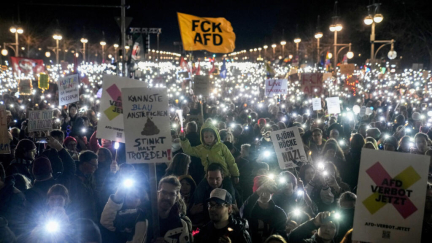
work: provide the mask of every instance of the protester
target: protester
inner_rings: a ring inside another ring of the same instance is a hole
[[[338,224],[336,220],[332,217],[330,212],[325,211],[318,213],[316,217],[301,225],[295,229],[291,232],[288,238],[288,242],[293,243],[311,242],[314,243],[325,242],[325,243],[329,242],[333,242],[334,237],[338,234]],[[315,233],[311,238],[310,234],[314,229],[318,229],[317,233]],[[330,221],[326,220],[326,219],[330,218]]]
[[[179,180],[181,184],[181,188],[180,192],[183,199],[188,209],[190,209],[192,201],[191,199],[196,189],[196,184],[192,177],[189,175],[184,175],[179,177]]]
[[[179,177],[184,175],[188,175],[189,174],[188,172],[189,166],[191,162],[190,156],[187,155],[182,153],[177,153],[174,157],[172,162],[168,167],[165,172],[165,176],[170,176],[170,175]]]
[[[229,242],[250,243],[252,242],[248,230],[248,225],[246,221],[241,219],[236,218],[232,215],[233,209],[232,210],[233,198],[229,192],[223,189],[217,188],[211,192],[210,197],[206,200],[209,214],[211,221],[202,228],[200,230],[194,237],[194,242],[199,243],[210,243]]]
[[[9,166],[6,170],[6,175],[9,176],[18,173],[23,175],[33,181],[33,177],[31,171],[32,164],[35,158],[36,152],[36,147],[34,143],[30,140],[26,139],[23,139],[19,141],[15,150],[15,159],[11,162]]]

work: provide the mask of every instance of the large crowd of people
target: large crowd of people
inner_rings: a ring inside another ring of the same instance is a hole
[[[381,94],[373,95],[367,93],[341,96],[341,114],[328,114],[325,98],[329,93],[322,93],[322,110],[313,110],[311,100],[306,96],[292,100],[288,95],[260,99],[260,94],[253,92],[235,98],[229,86],[222,88],[222,95],[205,97],[184,92],[181,99],[170,99],[170,110],[173,162],[159,163],[156,168],[158,188],[150,188],[148,164],[126,164],[125,145],[104,139],[97,139],[99,105],[82,96],[79,102],[57,108],[55,99],[59,96],[54,84],[43,94],[38,90],[32,99],[17,95],[14,89],[1,93],[0,102],[6,109],[10,153],[0,155],[0,242],[134,242],[199,242],[291,243],[312,242],[351,242],[360,162],[363,149],[381,150],[424,155],[432,158],[432,123],[428,120],[431,112],[428,107],[429,92],[419,92],[410,96],[391,89],[392,100]],[[285,170],[280,169],[270,132],[297,126],[302,138],[307,159],[296,161],[296,167]],[[53,130],[29,132],[27,115],[30,110],[53,109]],[[431,162],[424,215],[422,242],[432,242],[432,168]],[[368,112],[353,112],[353,105],[367,107]],[[41,96],[52,94],[51,107]],[[156,193],[157,203],[152,205],[150,198],[152,193]],[[86,93],[97,92],[101,86],[96,86]],[[178,109],[182,109],[182,123],[177,114]],[[158,212],[158,223],[152,216],[154,211]]]

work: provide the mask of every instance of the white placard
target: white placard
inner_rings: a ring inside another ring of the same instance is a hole
[[[180,122],[181,128],[181,132],[185,131],[184,130],[183,123],[183,110],[176,110],[176,112],[178,115]]]
[[[78,74],[67,76],[65,77],[59,78],[58,82],[59,94],[59,105],[61,106],[80,101],[79,100],[79,85]]]
[[[5,105],[0,105],[0,154],[10,154],[10,144],[11,140],[8,131],[7,115]]]
[[[320,110],[322,109],[321,102],[321,98],[313,98],[312,100],[313,108],[314,112],[316,110]]]
[[[126,153],[126,159],[127,163],[153,163],[170,162],[172,153],[171,148],[171,137],[170,120],[168,108],[168,97],[166,88],[122,88],[123,106],[123,118],[125,127]]]
[[[48,131],[52,130],[53,118],[53,110],[40,110],[36,111],[29,111],[28,126],[28,130],[29,132],[36,131]]]
[[[367,115],[369,115],[373,113],[372,110],[372,108],[371,107],[367,107],[365,113]]]
[[[328,113],[331,114],[336,114],[341,113],[340,106],[340,104],[339,97],[330,97],[326,99],[327,103]]]
[[[283,95],[287,94],[287,79],[267,79],[265,82],[265,95],[268,97],[272,97],[275,95]]]
[[[366,112],[366,107],[364,106],[362,106],[360,110],[359,116],[361,117],[361,118],[365,116]]]
[[[122,101],[121,88],[132,88],[147,87],[147,84],[141,81],[136,80],[127,78],[109,75],[103,75],[102,95],[100,105],[100,118],[98,125],[97,138],[102,138],[113,141],[125,143],[124,134],[123,111],[122,105]]]
[[[302,140],[298,127],[292,127],[282,130],[278,130],[270,133],[271,137],[277,156],[280,168],[283,169],[287,169],[292,168],[298,166],[294,163],[299,161],[307,162],[307,157],[304,148]]]
[[[426,189],[429,167],[429,156],[411,154],[368,149],[363,148],[361,155],[361,159],[354,220],[353,240],[368,242],[383,242],[400,243],[404,242],[417,243],[421,242],[421,234],[425,203]]]

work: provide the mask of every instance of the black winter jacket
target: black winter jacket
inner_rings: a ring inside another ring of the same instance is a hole
[[[218,243],[220,237],[224,236],[228,236],[231,240],[231,242],[240,243],[251,243],[252,241],[248,232],[248,223],[246,220],[237,218],[230,216],[229,220],[229,224],[225,228],[221,229],[215,229],[213,222],[210,222],[202,228],[200,230],[194,237],[194,243]]]

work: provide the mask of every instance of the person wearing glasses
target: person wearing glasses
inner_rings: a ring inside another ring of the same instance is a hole
[[[233,198],[229,192],[225,189],[215,188],[211,193],[206,205],[208,209],[210,218],[211,221],[204,226],[199,231],[194,237],[194,243],[226,243],[230,242],[243,243],[252,243],[248,230],[248,225],[247,220],[234,217],[232,214],[233,210]]]

